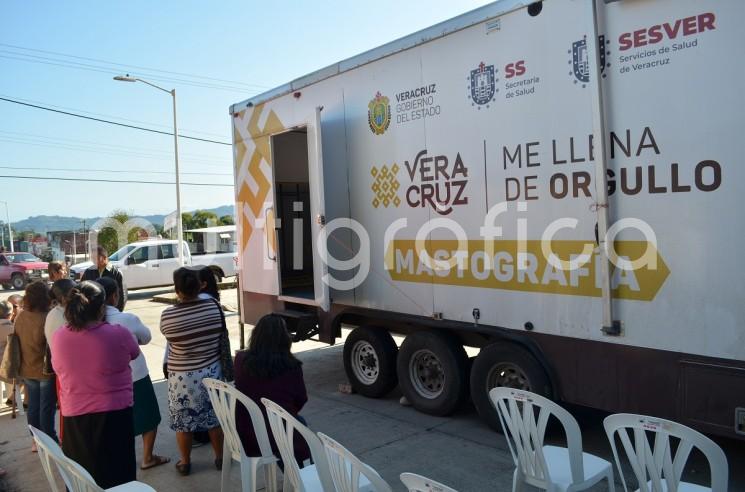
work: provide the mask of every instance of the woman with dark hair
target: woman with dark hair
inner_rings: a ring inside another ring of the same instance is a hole
[[[299,412],[308,400],[302,372],[302,364],[291,352],[292,341],[286,327],[285,321],[281,316],[270,314],[261,318],[251,332],[248,349],[237,353],[235,361],[235,387],[254,401],[261,409],[266,421],[266,412],[260,398],[266,398],[276,403],[300,420]],[[236,411],[236,425],[247,456],[261,456],[249,415],[244,407],[240,406]],[[310,457],[310,451],[304,439],[297,432],[294,437],[294,450],[297,461],[301,464]],[[273,452],[279,453],[274,438],[269,435]]]
[[[133,414],[134,436],[142,435],[143,447],[142,460],[140,468],[144,470],[170,462],[169,458],[153,453],[158,426],[161,421],[161,414],[144,355],[141,351],[137,358],[129,363],[132,371],[133,391]],[[150,343],[152,336],[150,330],[135,314],[120,312],[117,308],[120,293],[118,285],[114,279],[109,277],[102,277],[95,281],[104,288],[106,296],[106,311],[105,318],[107,322],[127,328],[140,346]]]
[[[69,279],[64,279],[60,280],[56,280],[52,285],[49,295],[53,306],[47,315],[44,328],[45,337],[49,352],[51,352],[53,334],[60,328],[66,324],[64,315],[67,302],[67,297],[72,289],[76,286],[75,282]],[[61,409],[60,408],[59,423],[59,438],[63,439],[63,418]],[[56,383],[55,386],[56,394],[59,395],[59,380],[55,378]]]
[[[190,458],[194,431],[207,430],[215,455],[215,466],[220,470],[222,463],[223,435],[206,389],[202,382],[204,378],[222,379],[220,360],[220,335],[224,329],[222,313],[219,304],[212,299],[203,299],[199,297],[201,286],[197,270],[181,266],[173,275],[175,289],[179,302],[165,309],[162,314],[160,328],[168,343],[167,367],[170,426],[176,433],[181,460],[175,466],[181,475],[189,475],[191,468]]]
[[[200,297],[205,298],[208,296],[220,302],[220,294],[216,277],[214,273],[210,267],[204,266],[198,270],[199,279],[201,284],[200,293]]]
[[[65,455],[83,466],[101,488],[107,489],[136,479],[135,439],[133,429],[133,390],[130,364],[140,353],[137,343],[125,327],[104,322],[106,296],[102,287],[93,281],[84,281],[69,292],[65,313],[67,324],[54,333],[52,345],[52,364],[60,383],[60,397],[65,433],[62,445]]]
[[[46,352],[47,344],[44,333],[45,322],[50,306],[48,288],[45,282],[38,281],[29,284],[26,288],[23,300],[23,309],[18,315],[14,322],[15,332],[18,336],[20,344],[21,360],[20,375],[26,387],[29,405],[27,415],[28,424],[43,431],[53,439],[58,440],[54,424],[54,418],[56,410],[56,391],[54,378],[44,373],[44,359]],[[36,452],[35,443],[32,443],[32,451]]]

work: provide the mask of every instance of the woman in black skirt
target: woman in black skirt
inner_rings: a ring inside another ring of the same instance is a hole
[[[103,321],[106,302],[104,290],[95,282],[85,281],[70,292],[65,312],[67,324],[53,333],[52,362],[60,384],[60,398],[65,432],[62,447],[65,455],[80,464],[89,472],[100,487],[105,489],[136,480],[136,462],[133,423],[133,386],[129,362],[139,356],[140,350],[134,338],[126,328]]]

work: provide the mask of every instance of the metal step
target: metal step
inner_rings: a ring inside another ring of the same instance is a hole
[[[312,312],[287,309],[289,310],[276,311],[272,313],[281,316],[285,319],[288,330],[292,337],[293,342],[296,342],[308,339],[319,334],[319,321],[316,313]]]

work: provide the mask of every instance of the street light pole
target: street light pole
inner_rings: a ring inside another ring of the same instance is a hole
[[[178,138],[177,123],[176,100],[176,92],[174,87],[171,92],[173,103],[173,114],[174,136],[175,171],[176,192],[177,210],[177,238],[178,242],[177,246],[179,266],[184,266],[183,251],[183,230],[180,193],[180,179],[178,155]]]
[[[6,219],[8,228],[10,247],[10,252],[14,252],[13,238],[10,220],[9,218],[8,203],[5,201],[0,201],[0,203],[4,203],[6,210]]]
[[[177,216],[177,255],[179,266],[184,266],[183,247],[183,230],[181,206],[180,191],[180,178],[178,156],[178,135],[177,124],[176,101],[176,93],[175,88],[170,91],[140,78],[132,77],[127,74],[126,76],[115,76],[114,80],[126,82],[142,82],[164,92],[168,93],[172,96],[173,108],[174,143],[175,173]]]

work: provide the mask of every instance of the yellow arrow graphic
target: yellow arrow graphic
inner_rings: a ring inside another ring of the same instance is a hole
[[[461,286],[594,297],[601,297],[600,278],[600,254],[594,243],[590,243],[594,249],[590,259],[573,269],[563,270],[551,264],[544,255],[541,240],[528,240],[518,257],[518,240],[485,241],[480,239],[467,241],[467,247],[459,250],[457,240],[427,240],[423,248],[418,251],[414,240],[404,239],[391,242],[386,252],[386,269],[393,280],[399,281]],[[614,246],[618,257],[632,262],[640,258],[652,258],[648,263],[629,271],[611,264],[611,283],[614,298],[647,301],[652,301],[671,272],[654,245],[645,241],[617,241]],[[551,250],[559,259],[567,261],[580,256],[588,242],[555,240],[550,243]],[[523,260],[519,265],[518,258]]]

